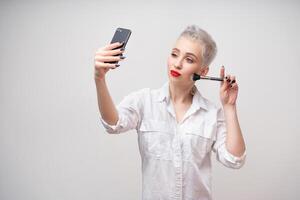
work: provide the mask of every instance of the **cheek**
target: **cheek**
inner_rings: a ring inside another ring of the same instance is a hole
[[[192,74],[197,72],[199,68],[195,65],[190,65],[184,68],[185,74],[191,75]]]
[[[172,63],[172,58],[170,57],[168,57],[167,62],[168,67],[170,68],[171,67],[173,62]]]

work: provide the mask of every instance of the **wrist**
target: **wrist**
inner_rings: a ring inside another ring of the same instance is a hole
[[[105,77],[101,78],[97,77],[94,78],[96,85],[99,85],[107,83],[106,82]]]
[[[235,113],[236,109],[236,104],[225,104],[227,105],[223,105],[224,112],[230,112],[234,111]]]

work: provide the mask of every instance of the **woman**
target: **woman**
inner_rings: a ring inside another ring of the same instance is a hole
[[[194,25],[186,28],[181,34],[174,46],[168,59],[168,76],[169,80],[162,88],[154,90],[150,89],[143,89],[126,96],[116,108],[112,100],[105,82],[105,74],[111,69],[115,69],[117,65],[104,63],[110,61],[122,61],[125,57],[116,55],[124,53],[124,49],[111,50],[121,45],[117,43],[111,44],[99,49],[95,56],[95,79],[98,98],[98,102],[102,123],[109,133],[121,133],[131,129],[137,129],[139,148],[142,160],[142,200],[174,199],[197,200],[212,199],[211,188],[211,151],[215,152],[217,160],[227,167],[239,169],[244,163],[246,154],[244,141],[238,120],[236,108],[236,101],[238,94],[238,85],[234,76],[226,75],[223,66],[220,71],[220,76],[224,79],[220,87],[220,99],[223,107],[219,108],[201,95],[191,78],[194,73],[204,75],[208,74],[210,64],[214,58],[217,50],[215,42],[207,32]]]

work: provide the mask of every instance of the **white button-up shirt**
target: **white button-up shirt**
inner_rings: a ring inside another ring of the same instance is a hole
[[[116,125],[109,125],[102,118],[101,121],[107,132],[113,134],[121,133],[132,129],[136,129],[138,137],[138,142],[142,163],[142,200],[205,200],[212,199],[211,176],[211,155],[212,151],[216,153],[217,160],[227,167],[236,169],[241,167],[245,163],[246,151],[242,157],[237,157],[233,155],[227,150],[225,145],[226,135],[226,129],[224,116],[222,108],[218,108],[212,103],[203,97],[197,89],[195,95],[194,93],[192,104],[184,116],[181,122],[177,124],[174,108],[170,99],[169,85],[168,81],[162,88],[153,90],[147,88],[132,93],[125,97],[117,107],[119,119]]]

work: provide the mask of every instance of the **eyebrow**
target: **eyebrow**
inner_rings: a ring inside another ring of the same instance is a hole
[[[197,60],[198,58],[195,54],[188,52],[186,52],[187,56],[188,55],[194,56]],[[180,52],[181,51],[177,48],[174,48],[172,49]]]

